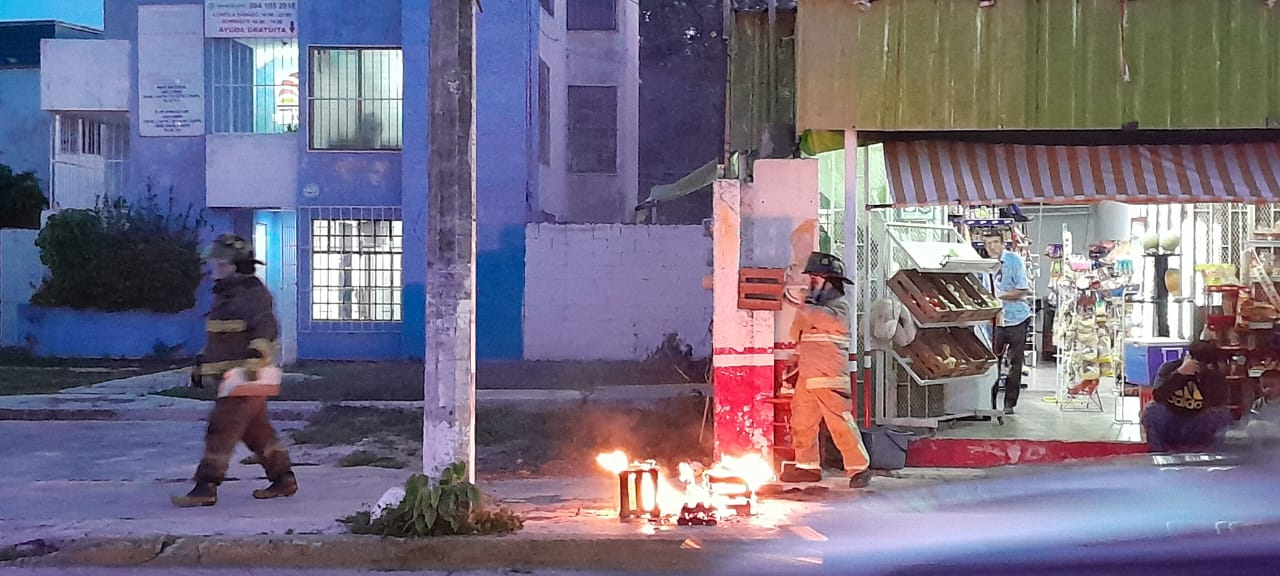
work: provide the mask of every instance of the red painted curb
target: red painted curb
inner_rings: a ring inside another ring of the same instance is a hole
[[[922,438],[911,442],[908,447],[906,465],[910,467],[961,468],[987,468],[1011,465],[1061,463],[1065,462],[1145,453],[1148,449],[1144,443],[1124,442],[1072,442],[1068,441],[1012,440],[947,438]]]

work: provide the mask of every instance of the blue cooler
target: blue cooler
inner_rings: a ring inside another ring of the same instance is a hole
[[[1172,338],[1143,338],[1126,340],[1124,347],[1124,370],[1126,383],[1146,387],[1153,387],[1158,368],[1164,363],[1182,358],[1188,349],[1189,341]]]

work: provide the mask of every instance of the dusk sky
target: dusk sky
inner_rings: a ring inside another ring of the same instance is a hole
[[[54,19],[101,29],[103,25],[103,0],[0,0],[0,20],[17,20]]]

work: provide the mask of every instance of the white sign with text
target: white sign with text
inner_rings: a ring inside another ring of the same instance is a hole
[[[284,1],[241,0],[205,0],[205,36],[213,38],[296,38],[297,2],[292,0]]]
[[[205,110],[203,64],[203,40],[200,35],[200,12],[197,6],[143,6],[139,12],[138,59],[139,133],[145,137],[199,136],[203,134]]]

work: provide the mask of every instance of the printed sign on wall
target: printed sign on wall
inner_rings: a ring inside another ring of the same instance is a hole
[[[205,36],[212,38],[296,38],[297,1],[223,0],[205,0]]]
[[[139,120],[139,134],[144,137],[185,136],[198,136],[204,134],[204,114],[203,40],[200,28],[201,13],[198,6],[143,6],[139,8],[138,60]]]

